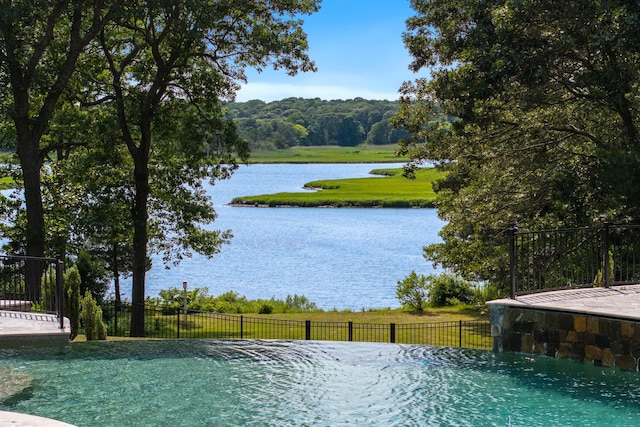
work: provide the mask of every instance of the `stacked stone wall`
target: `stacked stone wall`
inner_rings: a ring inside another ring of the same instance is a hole
[[[637,321],[547,310],[533,309],[503,305],[491,305],[491,326],[494,352],[508,351],[570,359],[602,366],[616,367],[626,370],[638,370],[640,358],[640,322]]]

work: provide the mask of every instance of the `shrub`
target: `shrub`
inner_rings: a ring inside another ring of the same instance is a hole
[[[429,281],[428,288],[428,297],[430,304],[434,307],[441,307],[450,305],[465,304],[471,304],[473,300],[473,291],[470,283],[459,277],[454,275],[444,273],[437,276],[431,275],[425,279]]]
[[[93,298],[89,290],[86,290],[85,294],[80,303],[81,307],[80,316],[84,329],[87,340],[105,340],[107,335],[106,332],[106,327],[102,320],[102,311]]]
[[[259,314],[272,314],[274,310],[272,305],[266,302],[264,302],[260,304],[258,311]]]
[[[316,304],[308,300],[304,295],[300,295],[294,294],[293,296],[287,295],[285,302],[285,306],[286,311],[292,311],[296,312],[301,311],[310,311],[317,310]]]
[[[427,297],[428,293],[427,277],[421,275],[417,275],[415,271],[412,271],[409,275],[402,280],[397,282],[396,297],[404,307],[419,311],[423,311],[426,306],[428,301]]]
[[[73,340],[78,335],[80,311],[79,303],[79,289],[81,278],[78,270],[76,266],[74,266],[67,270],[64,275],[64,294],[65,314],[69,319],[71,332],[70,339]]]

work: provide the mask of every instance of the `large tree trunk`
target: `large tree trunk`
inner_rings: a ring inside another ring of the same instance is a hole
[[[40,183],[41,169],[41,163],[38,150],[40,135],[35,136],[24,128],[22,132],[18,131],[18,144],[17,149],[23,174],[24,186],[24,194],[27,218],[26,243],[26,255],[33,257],[43,257],[45,249],[45,236],[44,213]],[[42,266],[40,262],[30,262],[26,264],[25,279],[25,290],[29,299],[34,302],[40,302],[41,296],[41,280]]]
[[[134,223],[133,258],[132,303],[132,311],[130,336],[135,337],[144,337],[144,310],[145,288],[145,278],[147,262],[147,255],[148,233],[147,229],[148,209],[149,185],[149,174],[147,165],[148,157],[148,151],[144,150],[139,150],[134,158],[135,164],[135,168],[134,172],[136,193],[132,210],[132,215]]]

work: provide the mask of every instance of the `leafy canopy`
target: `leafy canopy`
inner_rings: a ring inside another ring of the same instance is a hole
[[[426,258],[471,279],[507,284],[506,231],[513,223],[528,229],[587,225],[604,221],[630,222],[640,215],[640,189],[627,183],[640,181],[640,141],[638,130],[640,63],[640,3],[617,0],[572,0],[560,2],[548,0],[501,1],[457,0],[412,0],[416,15],[408,20],[404,40],[413,58],[412,70],[429,69],[432,76],[403,84],[400,112],[394,120],[410,132],[413,138],[402,143],[401,152],[414,159],[410,167],[429,159],[448,173],[437,186],[439,215],[448,222],[442,231],[443,242],[425,247]]]

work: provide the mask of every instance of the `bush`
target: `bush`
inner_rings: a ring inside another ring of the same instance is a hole
[[[427,304],[428,300],[427,296],[428,292],[427,277],[421,275],[417,275],[415,271],[412,271],[409,275],[402,280],[397,282],[396,297],[404,307],[419,311],[423,311]]]
[[[274,310],[273,306],[270,304],[266,302],[264,302],[260,304],[258,311],[259,314],[272,314]]]
[[[79,289],[81,278],[78,270],[75,265],[64,273],[64,293],[65,315],[69,318],[71,331],[70,338],[72,340],[78,335],[79,327],[80,308],[79,295]]]
[[[102,310],[96,303],[92,296],[90,291],[86,290],[84,297],[80,301],[81,308],[80,315],[87,341],[88,340],[105,340],[107,335],[106,331],[106,327],[102,320]]]
[[[300,295],[294,294],[293,296],[287,295],[285,302],[285,310],[288,311],[298,312],[311,311],[317,310],[316,304],[308,300],[304,295]]]
[[[440,307],[461,304],[471,304],[473,300],[473,291],[470,283],[457,276],[444,273],[437,276],[431,275],[425,278],[429,281],[428,288],[428,299],[432,307]]]

